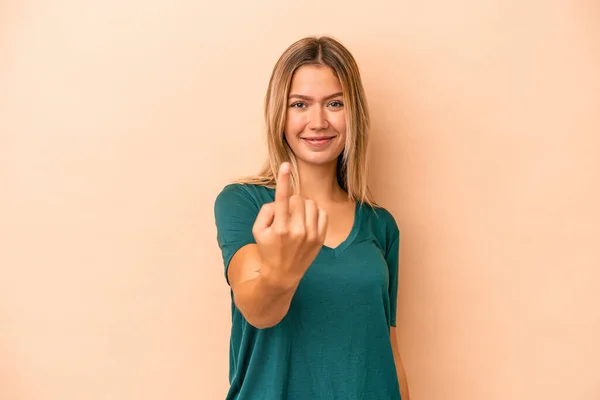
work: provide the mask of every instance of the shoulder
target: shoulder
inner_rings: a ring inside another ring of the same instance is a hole
[[[234,200],[240,200],[245,198],[249,199],[252,197],[250,192],[247,187],[249,185],[235,183],[231,183],[224,186],[217,195],[216,200],[217,203],[226,202]]]
[[[382,206],[372,206],[364,204],[363,206],[363,219],[362,223],[367,225],[364,227],[369,230],[381,247],[385,251],[398,243],[400,238],[400,231],[398,222],[392,213],[386,208]]]
[[[217,195],[215,199],[215,210],[224,209],[231,209],[231,207],[239,208],[240,206],[260,208],[264,204],[270,201],[274,198],[271,189],[260,185],[236,183],[231,183],[224,186]]]
[[[392,213],[386,208],[382,206],[374,206],[364,205],[363,207],[367,209],[367,213],[369,214],[373,227],[383,230],[390,234],[399,234],[399,226],[396,219]]]

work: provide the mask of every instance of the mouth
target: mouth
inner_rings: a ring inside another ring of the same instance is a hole
[[[324,145],[328,143],[334,139],[334,136],[329,136],[325,137],[321,137],[307,138],[302,138],[300,139],[307,143],[314,146],[320,146]]]

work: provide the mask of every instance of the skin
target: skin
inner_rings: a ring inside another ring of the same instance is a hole
[[[402,400],[408,400],[410,399],[407,379],[403,363],[401,358],[400,353],[397,337],[397,332],[395,327],[390,327],[390,335],[392,347],[393,354],[395,362],[397,373],[398,378],[400,386]]]
[[[330,68],[324,66],[308,65],[299,68],[295,73],[291,83],[286,116],[285,139],[295,155],[300,175],[300,186],[302,196],[313,199],[318,203],[326,204],[347,201],[346,195],[337,183],[336,176],[337,157],[342,153],[346,138],[346,123],[342,92],[342,87]],[[321,136],[334,137],[330,143],[316,150],[308,145],[301,139]]]

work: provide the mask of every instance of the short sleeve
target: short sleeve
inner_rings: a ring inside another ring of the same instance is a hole
[[[214,205],[214,215],[217,232],[217,241],[223,257],[225,278],[229,284],[227,273],[230,261],[237,251],[247,244],[252,244],[256,242],[252,233],[252,228],[260,208],[257,202],[241,184],[231,184],[224,187],[222,191],[217,195]]]
[[[389,288],[390,314],[390,326],[396,327],[397,306],[398,288],[399,262],[400,240],[400,233],[395,223],[392,232],[389,237],[389,241],[386,247],[386,260],[389,272]]]

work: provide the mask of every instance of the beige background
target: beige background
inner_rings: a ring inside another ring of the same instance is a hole
[[[265,154],[262,132],[262,102],[271,68],[284,47],[304,35],[327,33],[338,37],[353,51],[362,69],[373,115],[373,187],[379,201],[394,213],[402,229],[399,336],[414,400],[600,399],[600,252],[597,247],[600,230],[600,8],[597,2],[580,0],[367,2],[292,2],[273,0],[227,2],[150,0],[141,1],[5,0],[0,5],[0,394],[2,400],[105,400],[222,399],[227,388],[229,297],[216,240],[212,208],[214,197],[228,180],[257,169]]]

